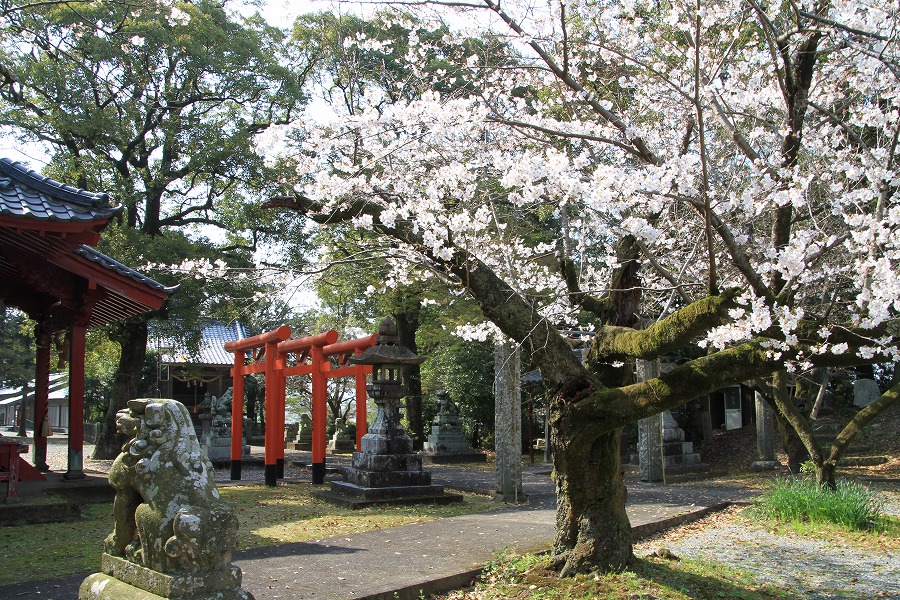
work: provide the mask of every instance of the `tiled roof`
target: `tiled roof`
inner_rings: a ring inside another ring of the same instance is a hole
[[[168,287],[138,272],[86,245],[81,245],[73,251],[88,260],[97,264],[118,274],[129,278],[152,289],[173,293],[179,286]]]
[[[21,163],[5,158],[0,158],[0,215],[41,220],[66,221],[94,221],[107,219],[119,212],[120,208],[110,206],[108,194],[98,194],[72,187],[43,176]]]
[[[69,386],[68,372],[49,373],[49,399],[56,399],[61,400],[68,398]],[[0,405],[7,405],[21,402],[22,394],[22,387],[0,389]],[[33,378],[28,385],[28,400],[33,400],[35,392],[35,381]]]
[[[176,364],[180,363],[224,366],[234,364],[234,354],[224,350],[224,343],[249,337],[249,332],[243,324],[236,322],[225,324],[218,322],[208,322],[203,327],[198,351],[196,355],[174,343],[175,349],[170,353],[165,351],[161,357],[161,362]],[[158,341],[162,348],[167,345],[165,340]]]

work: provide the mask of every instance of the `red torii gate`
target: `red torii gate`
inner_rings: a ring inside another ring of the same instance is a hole
[[[337,343],[338,332],[333,330],[313,336],[290,340],[290,327],[283,326],[271,332],[225,344],[225,350],[236,353],[232,372],[233,383],[231,465],[231,480],[241,479],[241,453],[243,406],[243,376],[263,371],[266,375],[265,400],[267,424],[264,440],[266,485],[273,486],[284,476],[284,444],[286,385],[286,377],[290,375],[309,374],[312,380],[312,480],[314,484],[324,484],[326,444],[327,379],[354,375],[356,382],[357,450],[367,429],[366,400],[366,377],[373,369],[368,365],[351,365],[347,362],[351,355],[361,353],[367,348],[374,346],[377,334]],[[252,364],[244,364],[246,351],[258,351]],[[288,354],[295,354],[295,364],[286,367]],[[337,357],[338,367],[333,370],[329,357]],[[266,360],[262,365],[258,361],[264,355]]]

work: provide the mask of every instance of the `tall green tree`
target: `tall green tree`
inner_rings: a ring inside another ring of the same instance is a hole
[[[200,0],[192,2],[138,0],[131,2],[40,3],[10,2],[16,9],[0,39],[0,125],[11,128],[21,140],[49,145],[53,154],[46,174],[88,189],[109,191],[124,209],[121,219],[107,230],[101,249],[134,266],[145,263],[183,265],[172,274],[161,268],[152,271],[163,283],[181,283],[183,287],[160,316],[178,317],[179,322],[226,307],[224,289],[212,289],[211,282],[230,266],[249,269],[260,232],[277,226],[260,222],[247,200],[259,196],[267,172],[256,142],[271,125],[289,122],[303,103],[302,89],[306,59],[301,49],[286,61],[287,40],[283,32],[264,23],[258,15],[245,20],[230,10],[231,2]],[[114,428],[115,411],[140,392],[149,321],[148,315],[114,324],[109,334],[122,348],[103,433],[97,443],[96,457],[110,457],[119,451]],[[243,291],[227,295],[252,298],[251,286],[242,281]],[[202,227],[218,229],[215,241],[198,233]]]
[[[3,310],[0,314],[0,366],[0,385],[7,387],[20,387],[35,377],[35,353],[32,329],[33,325],[20,311],[3,306]]]

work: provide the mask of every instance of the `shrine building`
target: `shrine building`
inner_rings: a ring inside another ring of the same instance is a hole
[[[6,306],[18,308],[36,322],[36,365],[35,372],[33,461],[38,470],[48,471],[44,420],[50,420],[49,405],[51,340],[61,334],[67,342],[69,378],[68,403],[68,465],[65,477],[71,479],[83,478],[85,336],[87,329],[161,308],[176,288],[164,286],[94,249],[104,228],[123,208],[111,206],[109,196],[74,188],[41,175],[21,163],[2,158],[0,162],[0,299]]]

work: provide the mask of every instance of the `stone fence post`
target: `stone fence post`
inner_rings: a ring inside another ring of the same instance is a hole
[[[517,344],[508,342],[495,346],[495,377],[494,381],[495,403],[495,437],[497,484],[496,495],[506,502],[522,502],[525,498],[522,487],[521,415],[520,351]]]

